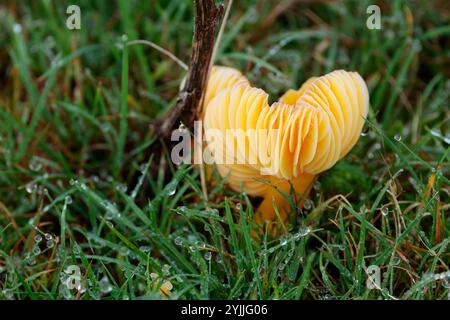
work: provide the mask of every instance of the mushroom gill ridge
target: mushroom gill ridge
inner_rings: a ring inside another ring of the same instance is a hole
[[[356,143],[361,133],[368,110],[369,98],[366,84],[358,73],[337,70],[323,76],[307,80],[299,90],[289,90],[276,102],[269,106],[267,93],[260,89],[252,87],[247,79],[238,71],[231,68],[215,66],[210,75],[206,92],[203,119],[207,147],[222,177],[227,176],[229,185],[236,191],[243,190],[252,196],[261,196],[265,198],[259,209],[263,216],[263,220],[272,220],[273,214],[272,202],[285,209],[286,204],[271,184],[281,191],[289,192],[291,185],[298,194],[305,196],[316,175],[332,167],[336,162],[347,154]]]

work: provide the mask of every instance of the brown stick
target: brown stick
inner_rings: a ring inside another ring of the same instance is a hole
[[[194,122],[201,115],[202,107],[201,99],[206,88],[207,80],[209,73],[210,63],[213,52],[216,28],[223,14],[223,4],[216,6],[213,0],[194,0],[196,9],[195,25],[192,48],[188,72],[185,84],[182,90],[179,94],[176,105],[162,118],[155,121],[152,126],[154,134],[159,138],[161,142],[169,142],[172,131],[178,127],[181,121],[192,132]]]

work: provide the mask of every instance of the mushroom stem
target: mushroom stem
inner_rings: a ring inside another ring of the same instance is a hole
[[[289,195],[291,194],[291,186],[295,193],[296,200],[300,200],[301,201],[296,201],[298,206],[303,206],[304,200],[308,195],[313,183],[318,175],[308,174],[304,173],[298,177],[289,181],[287,180],[280,180],[274,177],[271,178],[271,182],[274,187],[270,187],[267,191],[267,193],[257,210],[257,214],[255,216],[255,222],[259,225],[261,225],[268,221],[271,230],[273,226],[273,223],[277,218],[274,206],[276,206],[281,219],[284,223],[290,211],[290,203],[284,194]]]

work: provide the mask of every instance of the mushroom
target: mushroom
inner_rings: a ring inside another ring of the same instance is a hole
[[[289,203],[281,193],[290,193],[291,187],[302,197],[306,197],[318,174],[330,168],[350,151],[358,140],[368,111],[369,99],[367,87],[364,81],[358,73],[338,70],[320,77],[311,78],[304,83],[299,90],[289,90],[276,102],[269,106],[267,93],[261,89],[252,87],[250,83],[239,71],[228,67],[214,66],[211,72],[205,96],[203,119],[207,149],[210,153],[221,176],[228,177],[228,186],[237,191],[243,191],[252,196],[264,198],[258,209],[257,223],[275,220],[275,203],[283,220],[289,210]]]

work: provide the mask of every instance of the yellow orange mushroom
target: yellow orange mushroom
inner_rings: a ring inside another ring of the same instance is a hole
[[[276,102],[269,106],[267,93],[262,90],[251,86],[250,82],[237,70],[226,67],[214,66],[211,72],[205,96],[203,120],[207,146],[222,177],[228,177],[228,182],[231,188],[237,191],[243,190],[251,196],[257,196],[265,198],[258,209],[260,215],[258,221],[274,220],[275,214],[273,206],[274,202],[283,218],[288,210],[288,203],[279,191],[289,193],[292,185],[296,193],[306,196],[317,175],[330,168],[340,159],[348,153],[358,140],[368,111],[369,101],[368,91],[365,82],[358,73],[337,70],[323,76],[309,79],[299,90],[289,90]]]

